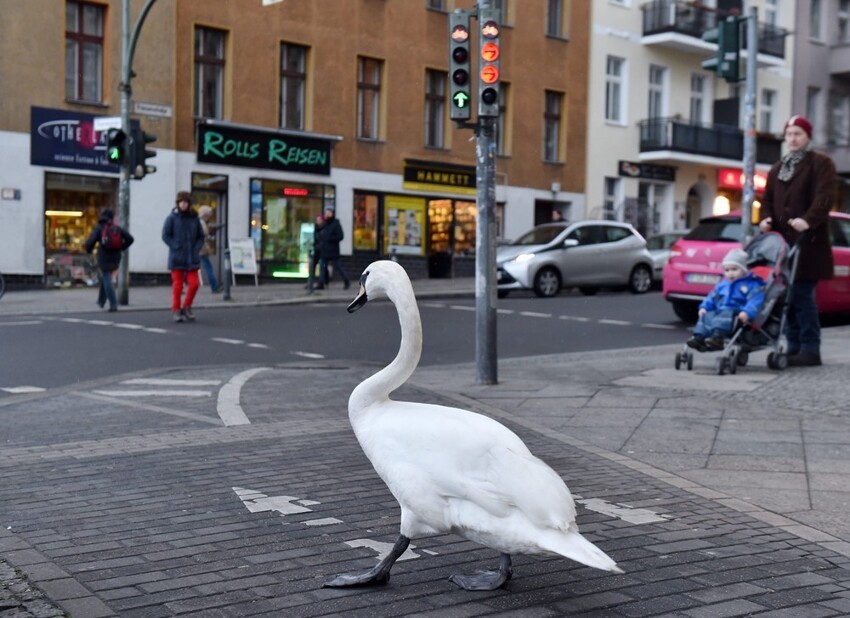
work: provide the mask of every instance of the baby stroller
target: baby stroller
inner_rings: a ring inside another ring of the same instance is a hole
[[[788,358],[783,336],[787,317],[791,287],[796,273],[799,242],[790,249],[782,236],[776,232],[767,232],[757,236],[744,248],[748,255],[747,264],[751,271],[766,281],[764,303],[750,324],[741,324],[736,319],[732,333],[715,362],[716,374],[723,375],[727,372],[734,374],[739,366],[746,366],[750,352],[771,348],[766,364],[770,369],[781,370],[787,368]],[[677,353],[675,359],[675,369],[679,369],[684,365],[690,371],[693,367],[693,351],[684,344],[682,351]]]

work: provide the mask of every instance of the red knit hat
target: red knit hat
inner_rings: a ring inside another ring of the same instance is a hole
[[[800,115],[794,115],[788,119],[785,125],[784,130],[791,126],[795,126],[801,128],[807,135],[810,140],[812,137],[812,125],[808,119]]]

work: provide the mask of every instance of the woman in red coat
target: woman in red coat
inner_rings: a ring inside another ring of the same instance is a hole
[[[792,287],[786,332],[790,366],[821,366],[820,348],[821,336],[815,294],[817,281],[833,277],[833,261],[829,230],[828,214],[834,204],[837,179],[835,165],[829,157],[811,150],[812,125],[806,118],[797,115],[791,117],[785,125],[784,136],[788,152],[770,171],[760,213],[760,230],[765,231],[774,230],[782,234],[789,244],[796,242],[803,233],[796,276]]]

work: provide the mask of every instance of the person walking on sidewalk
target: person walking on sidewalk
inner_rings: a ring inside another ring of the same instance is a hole
[[[162,240],[169,246],[168,267],[171,272],[172,286],[172,314],[174,322],[192,321],[196,319],[191,308],[199,286],[200,251],[205,238],[201,224],[197,214],[191,206],[191,193],[182,190],[176,197],[177,205],[166,218],[162,231]],[[187,285],[186,297],[181,303],[184,281]]]
[[[102,309],[109,302],[109,312],[117,312],[117,299],[113,282],[114,273],[118,270],[123,251],[130,247],[134,241],[133,235],[114,223],[114,214],[112,210],[106,208],[101,214],[97,222],[83,246],[88,254],[92,253],[96,245],[99,245],[97,256],[99,271],[99,287],[97,303]]]
[[[210,286],[211,291],[214,293],[221,291],[221,287],[218,282],[215,273],[211,257],[216,254],[216,233],[220,226],[219,224],[211,223],[212,209],[209,205],[201,205],[198,210],[198,215],[203,231],[205,239],[200,252],[200,260]]]
[[[760,231],[776,230],[791,244],[801,241],[797,268],[792,286],[786,330],[788,361],[789,366],[817,366],[822,364],[820,354],[821,332],[815,296],[817,281],[834,277],[834,265],[830,239],[828,213],[834,205],[837,185],[836,167],[829,157],[811,150],[812,125],[804,116],[794,115],[785,124],[784,137],[788,152],[769,172],[765,191],[760,210]]]
[[[320,275],[318,289],[323,289],[329,280],[328,267],[329,263],[333,266],[334,272],[342,277],[345,289],[350,288],[350,281],[340,263],[340,243],[344,238],[344,233],[340,223],[335,217],[334,208],[325,208],[324,224],[319,233]]]

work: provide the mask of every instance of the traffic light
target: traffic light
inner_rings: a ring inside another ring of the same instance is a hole
[[[127,155],[127,137],[124,131],[120,129],[112,128],[107,131],[106,146],[106,154],[108,163],[121,166],[125,163]]]
[[[736,17],[730,16],[725,21],[721,21],[716,28],[705,31],[702,36],[703,41],[717,44],[717,52],[715,56],[706,60],[701,63],[702,68],[717,73],[718,77],[724,78],[731,83],[740,81],[740,20]]]
[[[156,166],[146,164],[148,159],[156,156],[156,151],[147,149],[146,145],[157,140],[155,136],[145,133],[139,125],[131,129],[131,143],[130,170],[131,176],[135,179],[142,179],[148,174],[156,172]]]
[[[500,65],[499,61],[500,53],[499,41],[500,27],[500,11],[496,9],[479,9],[479,16],[479,84],[478,117],[498,117],[500,109],[499,93]]]
[[[470,16],[468,11],[458,9],[450,14],[449,25],[450,106],[450,119],[458,121],[470,120],[472,106],[470,76],[470,34],[469,30]]]

